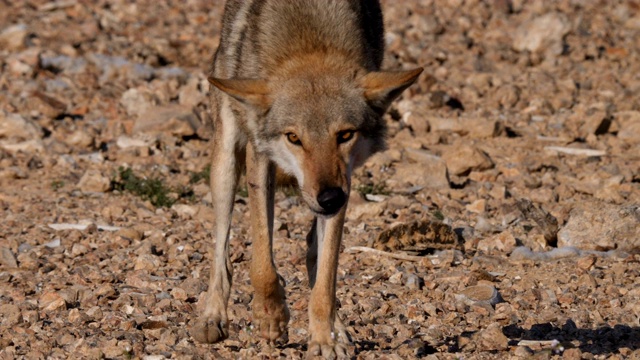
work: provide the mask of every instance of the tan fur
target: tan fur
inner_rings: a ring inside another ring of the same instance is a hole
[[[216,342],[228,337],[227,306],[231,284],[231,268],[228,243],[234,194],[245,155],[253,247],[250,277],[255,291],[253,305],[253,328],[263,337],[273,340],[285,335],[289,317],[282,278],[276,272],[272,250],[274,191],[277,171],[295,178],[306,204],[316,216],[308,237],[307,269],[312,289],[309,305],[309,354],[330,358],[347,356],[348,335],[335,310],[336,276],[339,252],[353,169],[363,163],[371,154],[384,148],[386,128],[382,115],[393,99],[416,80],[422,69],[403,71],[379,71],[383,47],[382,18],[378,1],[342,0],[229,0],[226,5],[220,46],[216,53],[209,81],[214,85],[211,96],[215,129],[211,182],[216,218],[216,240],[208,295],[205,299],[203,315],[191,329],[192,337],[201,342]]]

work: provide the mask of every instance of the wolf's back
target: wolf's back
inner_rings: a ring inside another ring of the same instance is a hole
[[[379,69],[382,61],[384,47],[382,15],[379,2],[375,0],[231,0],[226,3],[220,43],[214,59],[213,75],[222,78],[265,78],[275,69],[290,58],[304,54],[317,53],[340,54],[356,63],[361,67],[370,71]]]

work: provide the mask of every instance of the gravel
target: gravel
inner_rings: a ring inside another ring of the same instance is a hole
[[[640,188],[640,16],[633,2],[519,1],[468,2],[384,1],[388,68],[425,66],[425,75],[391,108],[389,150],[376,155],[355,172],[354,190],[345,229],[344,250],[339,261],[338,284],[339,312],[354,341],[349,351],[356,359],[409,358],[526,358],[615,359],[640,357],[640,254],[638,243]],[[267,344],[252,333],[250,304],[252,297],[248,274],[251,244],[246,193],[238,192],[231,235],[234,286],[230,297],[230,339],[215,345],[198,344],[188,335],[189,326],[197,319],[203,292],[207,290],[214,219],[204,173],[209,160],[211,133],[206,70],[218,42],[222,1],[35,1],[6,3],[0,13],[0,283],[0,359],[89,358],[194,359],[205,358],[302,358],[306,352],[308,288],[305,265],[305,236],[313,216],[287,188],[276,193],[275,261],[285,281],[291,317],[288,344]],[[117,182],[122,167],[140,178],[161,180],[171,207],[157,207]],[[383,251],[359,251],[376,243],[381,233],[387,245],[404,241],[388,229],[410,229],[411,248],[385,246]],[[413,224],[432,224],[448,231],[447,241],[436,241]]]

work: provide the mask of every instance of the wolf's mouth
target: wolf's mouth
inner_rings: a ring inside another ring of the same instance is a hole
[[[336,215],[340,212],[341,208],[335,211],[331,212],[330,212],[323,210],[318,211],[313,209],[311,209],[315,216],[320,217],[327,219],[331,218]]]

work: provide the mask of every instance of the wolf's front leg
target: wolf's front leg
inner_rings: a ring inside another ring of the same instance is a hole
[[[250,144],[247,148],[247,180],[251,219],[251,228],[253,245],[250,277],[255,293],[252,305],[253,311],[253,324],[258,333],[264,338],[272,341],[277,339],[286,333],[289,316],[289,311],[286,304],[284,287],[276,270],[273,258],[272,245],[274,211],[275,167],[265,155],[256,153]]]
[[[308,352],[310,356],[320,355],[326,359],[347,358],[347,351],[346,344],[348,340],[345,329],[336,313],[336,283],[338,260],[345,216],[347,206],[345,204],[338,214],[327,220],[319,218],[313,228],[316,228],[316,242],[317,254],[315,263],[308,258],[307,266],[314,264],[317,269],[315,277],[311,277],[312,270],[308,269],[312,286],[311,296],[309,304],[309,329],[311,338],[309,342]],[[344,340],[338,338],[344,336]]]
[[[216,219],[216,238],[215,247],[210,248],[212,260],[209,287],[205,300],[203,316],[198,319],[191,330],[191,334],[194,339],[203,343],[213,343],[227,338],[229,325],[227,313],[227,307],[232,280],[232,267],[229,255],[229,234],[236,189],[240,173],[240,165],[237,159],[244,154],[236,148],[237,147],[232,136],[220,136],[221,142],[215,141],[213,148],[213,156],[210,181]]]
[[[317,270],[317,262],[319,251],[323,247],[324,231],[326,224],[326,219],[315,217],[310,230],[307,236],[307,252],[306,263],[310,289],[313,289],[316,280]],[[334,332],[338,340],[346,344],[351,344],[351,338],[337,311],[338,309],[337,304],[334,323]]]

